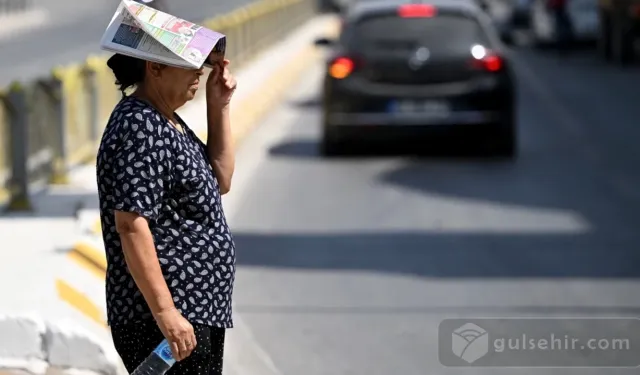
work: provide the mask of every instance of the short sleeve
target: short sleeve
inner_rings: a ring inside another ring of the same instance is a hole
[[[112,196],[111,209],[120,211],[135,212],[142,216],[155,221],[161,212],[162,205],[170,190],[172,162],[172,156],[169,136],[166,132],[167,128],[148,110],[143,110],[137,113],[129,114],[121,118],[116,137],[117,142],[110,165],[112,166],[110,191]]]

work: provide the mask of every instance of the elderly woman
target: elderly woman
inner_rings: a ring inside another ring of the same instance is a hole
[[[227,68],[229,61],[220,56],[211,57],[214,67],[206,81],[206,96],[208,131],[207,144],[203,143],[175,112],[196,94],[204,69],[183,69],[115,54],[108,62],[124,95],[113,111],[102,138],[97,161],[97,177],[103,234],[108,266],[106,280],[107,313],[115,347],[129,372],[133,371],[163,339],[167,339],[178,362],[169,372],[174,375],[222,374],[225,329],[232,327],[231,301],[235,268],[235,251],[221,202],[221,196],[229,191],[234,165],[229,114],[229,102],[237,84]],[[125,95],[125,88],[135,87],[132,95]]]

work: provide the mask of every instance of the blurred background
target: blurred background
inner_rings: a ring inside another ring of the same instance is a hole
[[[442,319],[499,316],[640,317],[640,86],[640,0],[451,0],[487,22],[481,36],[493,61],[481,56],[484,78],[504,73],[509,85],[497,96],[474,91],[474,101],[509,114],[512,139],[499,158],[466,154],[467,148],[492,142],[494,135],[480,131],[460,135],[466,145],[458,147],[404,125],[404,138],[382,132],[375,142],[362,142],[391,118],[377,99],[341,86],[352,75],[360,80],[357,59],[350,58],[348,36],[356,0],[156,0],[156,5],[179,17],[220,29],[229,37],[229,53],[241,86],[249,87],[242,103],[256,115],[245,121],[252,124],[238,149],[238,182],[225,202],[238,248],[238,272],[235,297],[238,330],[230,340],[229,371],[267,374],[459,374],[461,370],[440,365],[437,352],[449,348],[436,329]],[[94,158],[105,120],[119,97],[98,44],[117,6],[118,0],[0,0],[0,333],[0,370],[38,372],[33,361],[62,369],[79,368],[110,375],[118,372],[97,359],[110,344],[104,323],[104,253],[97,221]],[[403,56],[404,21],[357,34],[366,43],[381,42],[365,59],[401,54],[403,66],[387,62],[368,72],[370,93],[400,96],[450,82],[445,79],[457,68],[448,63],[421,76],[408,74],[407,58],[420,59],[420,49]],[[432,41],[425,59],[436,58],[438,47],[452,45],[466,37],[445,23],[428,31]],[[357,120],[368,126],[354,128],[349,143],[331,132],[335,124]],[[632,374],[635,369],[593,369],[584,361],[582,374]],[[524,369],[521,374],[565,374],[569,369]],[[357,155],[340,156],[327,142],[333,139]],[[457,122],[455,106],[438,115],[442,121]],[[473,374],[514,373],[507,369],[475,368]],[[609,352],[602,358],[614,365],[620,353]],[[393,118],[425,119],[414,112]],[[39,321],[68,322],[41,327]],[[481,112],[466,108],[467,119]],[[437,0],[435,7],[447,8],[446,0]],[[351,109],[372,108],[365,114]],[[443,109],[425,105],[423,111]]]

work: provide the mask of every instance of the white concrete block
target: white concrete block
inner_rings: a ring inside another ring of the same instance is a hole
[[[87,370],[77,369],[71,368],[67,368],[49,367],[45,375],[101,375],[101,374],[93,371]]]
[[[70,368],[94,372],[106,375],[116,375],[119,371],[119,358],[110,344],[105,342],[86,330],[71,322],[49,324],[46,334],[45,344],[48,355],[48,361],[50,366],[58,368]]]
[[[23,371],[34,374],[42,374],[46,369],[46,355],[43,344],[43,336],[46,331],[46,326],[43,320],[35,316],[24,315],[22,316],[0,315],[0,369],[11,369],[14,371]]]

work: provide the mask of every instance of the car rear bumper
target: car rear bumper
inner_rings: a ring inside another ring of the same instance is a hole
[[[443,127],[452,127],[464,125],[476,125],[497,123],[503,120],[505,116],[500,113],[489,111],[459,111],[441,117],[437,116],[426,116],[422,114],[402,114],[378,113],[331,113],[327,115],[327,125],[343,127],[347,126],[352,127],[374,126],[378,127],[383,126],[395,127],[393,126],[426,127],[436,126]]]

